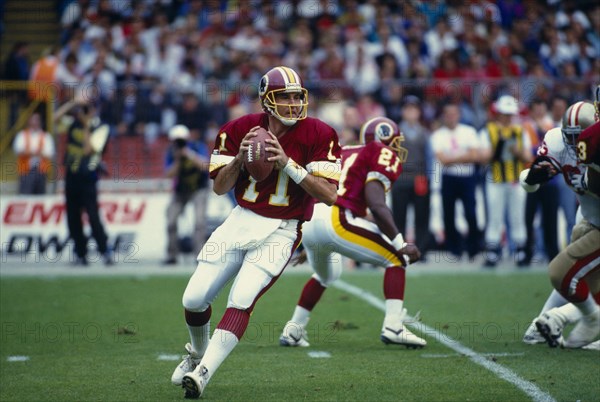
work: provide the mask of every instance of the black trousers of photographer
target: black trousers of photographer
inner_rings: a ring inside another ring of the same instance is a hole
[[[75,245],[75,253],[80,258],[85,258],[87,254],[87,248],[88,238],[84,235],[82,213],[87,213],[89,223],[92,231],[92,235],[96,242],[99,254],[105,254],[107,250],[107,236],[99,215],[98,196],[96,184],[96,180],[85,175],[67,173],[65,184],[65,189],[67,220],[70,236],[73,240]]]

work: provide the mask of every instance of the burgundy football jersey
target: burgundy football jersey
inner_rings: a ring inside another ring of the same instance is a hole
[[[336,204],[351,210],[355,216],[365,216],[367,212],[367,207],[365,195],[365,188],[367,181],[378,180],[383,184],[386,192],[390,190],[392,185],[398,178],[402,170],[402,165],[396,153],[390,148],[379,142],[371,142],[361,146],[347,146],[342,149],[342,172],[340,180]]]
[[[600,165],[600,121],[599,121],[582,131],[578,138],[577,145],[577,155],[580,162],[586,164],[593,164]]]
[[[242,171],[235,185],[235,196],[239,205],[265,217],[281,219],[294,219],[309,220],[312,215],[313,203],[310,196],[284,172],[276,169],[264,180],[257,183],[246,171]],[[307,118],[297,122],[287,133],[278,139],[286,154],[313,175],[323,177],[337,185],[339,179],[341,151],[335,130],[321,121],[313,118]],[[211,159],[210,175],[214,180],[219,169],[227,164],[239,152],[239,144],[252,127],[260,126],[268,130],[268,115],[264,113],[245,115],[226,124],[219,131]]]

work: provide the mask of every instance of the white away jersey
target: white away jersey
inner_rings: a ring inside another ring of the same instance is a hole
[[[574,149],[570,147],[565,146],[562,134],[561,127],[550,129],[546,134],[543,141],[538,148],[537,153],[540,156],[548,156],[560,170],[563,175],[565,181],[573,191],[575,191],[581,207],[581,213],[585,219],[596,227],[600,227],[600,201],[588,192],[577,192],[572,186],[569,178],[571,174],[580,174],[585,172],[587,166],[578,163],[577,157]]]

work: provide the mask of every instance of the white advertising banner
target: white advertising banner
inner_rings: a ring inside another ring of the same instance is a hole
[[[0,236],[2,260],[18,258],[26,262],[43,262],[74,261],[72,243],[69,239],[66,218],[66,209],[63,195],[50,195],[46,196],[6,196],[0,197],[1,220],[0,225]],[[164,259],[167,245],[166,210],[171,197],[170,193],[128,194],[100,193],[99,198],[100,216],[108,236],[109,245],[117,251],[119,262],[135,262],[141,259]],[[230,212],[231,203],[227,197],[210,196],[208,210],[210,231]],[[192,234],[193,211],[190,203],[179,220],[179,233],[180,237]],[[93,260],[96,255],[95,243],[92,239],[89,243],[90,253],[89,258]],[[91,231],[84,214],[84,233],[91,237]]]

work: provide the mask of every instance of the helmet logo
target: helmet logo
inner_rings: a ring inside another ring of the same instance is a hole
[[[376,137],[383,141],[385,141],[389,139],[394,133],[394,132],[393,128],[387,123],[383,122],[379,124],[378,124],[375,129]]]
[[[266,94],[268,87],[269,84],[268,75],[264,75],[261,79],[259,86],[259,94],[260,96],[264,96]]]

